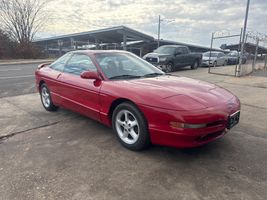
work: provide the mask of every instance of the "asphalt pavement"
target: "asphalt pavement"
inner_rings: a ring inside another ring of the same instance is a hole
[[[31,94],[24,94],[34,92],[34,80],[33,73],[36,66],[28,65],[22,70],[18,70],[20,66],[11,66],[7,72],[0,66],[1,74],[4,78],[0,79],[1,92],[5,90],[7,97],[0,98],[0,199],[25,200],[47,199],[112,200],[142,199],[169,200],[177,199],[190,200],[266,200],[267,176],[267,133],[266,119],[267,113],[267,81],[266,77],[249,76],[241,78],[208,74],[206,69],[191,70],[185,69],[173,74],[195,78],[215,83],[230,90],[240,98],[242,105],[240,123],[235,127],[224,137],[207,145],[198,148],[188,149],[178,149],[159,146],[153,146],[145,151],[139,152],[131,152],[120,145],[111,129],[97,122],[67,110],[61,108],[56,112],[46,112],[41,104],[39,95],[35,93]],[[21,84],[27,82],[25,89],[14,92],[15,88],[20,88],[15,83]],[[3,80],[10,81],[10,86],[7,82],[4,88],[2,85]],[[25,77],[32,74],[32,77]]]
[[[258,76],[267,77],[267,70],[261,70],[257,71],[254,73],[253,74],[254,76]]]
[[[13,96],[32,93],[36,92],[35,87],[35,83],[34,72],[38,65],[37,63],[33,64],[8,64],[0,65],[0,98],[3,97]]]

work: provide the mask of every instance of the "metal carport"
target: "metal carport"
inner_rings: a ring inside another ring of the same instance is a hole
[[[137,41],[141,41],[146,43],[153,42],[154,38],[148,35],[127,27],[125,26],[118,26],[110,28],[103,29],[90,31],[65,35],[48,38],[35,40],[33,43],[38,46],[41,47],[47,51],[55,51],[60,53],[78,49],[84,49],[93,48],[98,49],[107,48],[107,46],[113,46],[114,49],[122,49],[127,50],[127,43]],[[140,54],[142,54],[142,47],[140,50]]]

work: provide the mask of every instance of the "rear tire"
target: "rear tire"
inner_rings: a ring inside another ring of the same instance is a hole
[[[195,70],[196,69],[199,67],[199,61],[197,60],[196,59],[192,65],[191,64],[191,69]]]
[[[48,87],[45,83],[43,83],[40,88],[40,95],[42,104],[44,108],[48,111],[55,111],[59,108],[53,104],[49,88]]]
[[[149,135],[147,123],[145,118],[138,108],[132,104],[127,102],[118,105],[115,109],[112,115],[112,124],[113,130],[115,133],[119,141],[122,145],[128,149],[135,151],[137,151],[142,150],[146,148],[150,145],[150,137]]]

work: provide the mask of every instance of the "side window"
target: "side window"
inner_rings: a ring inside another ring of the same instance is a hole
[[[64,68],[65,63],[67,62],[71,55],[72,54],[68,53],[64,55],[55,61],[50,65],[50,69],[51,68],[55,70],[60,71],[62,72]]]
[[[179,48],[176,48],[175,52],[178,56],[179,55],[183,54],[183,51],[181,47],[177,47]]]
[[[183,47],[182,50],[183,54],[188,54],[188,49],[185,47]]]
[[[89,56],[82,54],[73,54],[73,55],[64,68],[64,72],[72,74],[79,75],[83,72],[86,71],[97,71],[97,69],[91,60]]]

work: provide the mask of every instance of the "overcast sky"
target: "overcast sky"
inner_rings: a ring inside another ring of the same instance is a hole
[[[39,36],[44,37],[78,32],[98,29],[115,26],[124,25],[138,30],[151,35],[157,37],[158,14],[163,18],[161,32],[161,38],[165,39],[204,45],[209,45],[210,42],[211,32],[218,30],[227,30],[232,33],[239,33],[242,26],[245,13],[246,0],[53,0],[48,4],[47,9],[52,19],[47,23]],[[251,4],[248,25],[249,30],[261,32],[267,34],[267,0],[251,0]]]

